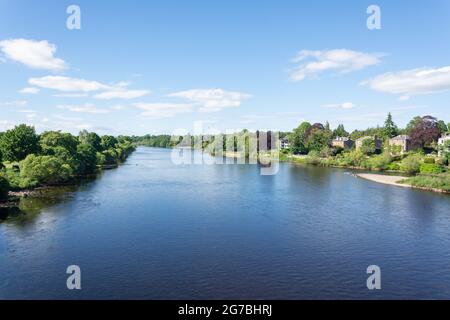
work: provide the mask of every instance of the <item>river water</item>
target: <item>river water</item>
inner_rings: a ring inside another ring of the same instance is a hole
[[[140,147],[120,168],[103,172],[96,180],[71,187],[48,191],[41,197],[23,199],[18,209],[6,216],[5,208],[0,210],[4,220],[0,224],[0,299],[223,299],[309,299],[450,298],[450,196],[379,184],[356,178],[346,170],[320,168],[281,164],[277,175],[262,176],[257,165],[175,165],[171,160],[171,150]],[[82,290],[68,290],[66,286],[66,267],[77,264],[81,269]],[[381,267],[381,290],[367,290],[367,268],[370,264]]]

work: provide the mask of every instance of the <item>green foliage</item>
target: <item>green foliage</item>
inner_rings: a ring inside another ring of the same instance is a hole
[[[425,164],[435,164],[435,158],[431,157],[425,157],[423,161]]]
[[[383,132],[385,137],[390,138],[392,138],[398,135],[399,132],[398,128],[393,121],[391,113],[389,113],[386,120],[384,124]]]
[[[420,172],[420,167],[422,163],[422,156],[418,154],[411,154],[402,160],[400,166],[401,170],[405,172],[410,174],[414,174]]]
[[[307,148],[306,143],[307,133],[311,127],[311,124],[308,122],[304,122],[299,125],[299,127],[295,129],[291,136],[290,135],[289,140],[291,143],[291,147],[295,155],[296,154],[306,154],[307,152]]]
[[[371,138],[368,138],[363,140],[360,150],[363,154],[367,155],[371,155],[375,153],[376,151],[376,147],[375,140]]]
[[[349,133],[345,130],[344,125],[340,124],[339,124],[337,128],[333,131],[333,136],[334,138],[339,137],[345,137],[349,136]]]
[[[0,142],[0,150],[5,161],[19,161],[24,159],[27,155],[39,152],[39,139],[35,132],[34,128],[23,124],[18,126],[13,129],[7,131],[1,135]]]
[[[57,184],[69,180],[72,174],[72,168],[60,159],[54,156],[38,156],[31,154],[22,161],[20,163],[20,174],[21,178],[33,184],[35,183],[39,185],[48,184],[48,185]]]
[[[450,191],[450,173],[439,173],[441,174],[423,175],[419,175],[402,181],[402,183],[406,183],[414,186],[426,188],[440,189],[441,190]]]
[[[105,135],[101,137],[101,146],[102,150],[114,149],[118,143],[118,141],[115,137],[107,135]]]
[[[91,145],[96,151],[101,152],[102,150],[101,142],[101,138],[95,133],[86,131],[87,130],[84,130],[79,133],[79,137],[78,138],[80,142],[80,143],[87,144]]]
[[[320,152],[323,149],[329,145],[331,138],[331,132],[325,129],[313,129],[310,133],[307,139],[307,143],[306,143],[308,150]]]
[[[42,151],[42,153],[46,155],[50,155],[54,154],[53,149],[58,147],[66,149],[72,156],[76,154],[77,147],[78,143],[78,139],[69,133],[62,133],[58,131],[49,131],[41,134],[40,139],[40,144]]]
[[[91,145],[86,143],[82,143],[77,146],[77,157],[78,165],[76,173],[80,175],[91,174],[95,172],[97,165],[97,152],[95,148]]]
[[[381,170],[388,170],[392,160],[391,156],[388,153],[384,153],[373,157],[368,160],[368,162],[370,169]]]
[[[426,163],[424,163],[420,165],[420,173],[427,174],[432,174],[441,173],[444,171],[442,167],[436,164]]]
[[[10,190],[10,185],[7,179],[4,175],[0,175],[0,200],[2,200],[7,199],[9,190]]]

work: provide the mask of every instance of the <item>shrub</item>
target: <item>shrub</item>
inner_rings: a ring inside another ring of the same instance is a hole
[[[428,163],[424,163],[420,165],[420,173],[434,174],[443,172],[443,168],[441,166],[434,164]]]
[[[400,170],[400,165],[398,163],[394,162],[392,163],[390,163],[387,168],[387,170],[391,170],[396,171]]]
[[[405,171],[406,173],[413,174],[417,173],[420,171],[420,167],[422,163],[422,157],[417,154],[413,154],[403,159],[400,166],[402,171]]]
[[[2,200],[7,199],[9,190],[10,190],[10,185],[7,179],[7,178],[2,175],[0,175],[0,200]]]
[[[390,155],[386,153],[379,155],[372,158],[368,161],[368,163],[371,169],[383,170],[387,170],[390,163],[391,163],[392,159]]]
[[[20,177],[26,182],[30,184],[55,184],[67,181],[72,176],[72,168],[57,157],[51,156],[37,156],[33,154],[28,156],[22,161],[20,163]]]
[[[435,164],[435,158],[429,157],[425,157],[424,159],[424,163],[427,164]]]

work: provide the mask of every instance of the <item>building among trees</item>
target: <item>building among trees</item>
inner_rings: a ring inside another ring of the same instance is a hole
[[[410,151],[412,149],[412,145],[411,138],[407,135],[399,135],[395,137],[390,139],[389,141],[389,145],[392,147],[400,147],[400,152],[403,153]]]

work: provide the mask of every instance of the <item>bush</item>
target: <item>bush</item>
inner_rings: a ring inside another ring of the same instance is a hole
[[[391,156],[389,154],[385,153],[380,155],[379,155],[372,158],[368,161],[368,163],[371,169],[383,170],[387,170],[392,160]]]
[[[420,171],[420,167],[422,163],[422,157],[417,154],[413,154],[403,159],[400,166],[402,171],[405,171],[406,173],[413,174],[417,173]]]
[[[10,185],[7,179],[2,175],[0,175],[0,200],[4,200],[7,199],[9,190],[10,190]]]
[[[387,170],[391,170],[396,171],[400,170],[400,165],[398,163],[394,162],[392,163],[390,163],[387,168]]]
[[[429,157],[425,157],[424,159],[424,163],[427,164],[435,164],[435,158]]]
[[[37,156],[33,154],[28,156],[22,161],[20,163],[20,176],[26,183],[39,185],[46,184],[56,184],[67,181],[72,175],[72,168],[57,157],[51,156]]]
[[[420,173],[432,174],[441,173],[444,171],[442,167],[438,165],[429,163],[424,163],[420,165]]]

